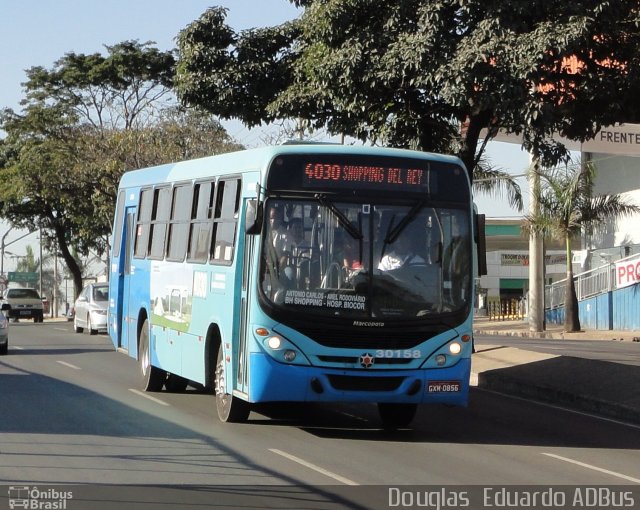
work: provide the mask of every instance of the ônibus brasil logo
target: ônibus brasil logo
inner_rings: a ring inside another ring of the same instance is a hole
[[[41,489],[37,487],[21,486],[10,486],[8,490],[9,506],[11,510],[19,508],[38,510],[63,510],[67,509],[67,501],[73,498],[72,491],[61,491],[53,488]]]

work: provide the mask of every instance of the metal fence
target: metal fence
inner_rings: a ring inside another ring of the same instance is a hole
[[[525,302],[520,299],[502,299],[498,301],[492,301],[488,303],[487,312],[488,318],[491,320],[523,320],[526,314],[526,309]]]
[[[597,268],[581,273],[574,275],[574,281],[577,297],[579,301],[600,294],[610,292],[616,289],[616,283],[615,264],[633,258],[637,258],[637,254],[615,261],[611,262]],[[559,307],[564,306],[566,283],[566,279],[564,279],[545,286],[545,309],[553,309]]]

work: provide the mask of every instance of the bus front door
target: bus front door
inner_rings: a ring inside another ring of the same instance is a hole
[[[118,301],[117,313],[118,335],[118,348],[129,351],[129,338],[128,323],[125,310],[128,310],[128,304],[130,292],[131,274],[131,268],[134,245],[135,235],[136,215],[135,208],[131,207],[126,209],[125,231],[123,234],[123,245],[121,251],[123,260],[121,260],[121,268],[119,272],[119,283],[118,287],[120,295]]]
[[[243,258],[242,288],[240,299],[240,314],[239,337],[239,343],[235,358],[236,360],[235,372],[236,380],[235,388],[243,393],[248,394],[248,363],[249,357],[248,340],[247,336],[249,333],[247,326],[248,320],[248,313],[251,296],[250,289],[250,279],[255,240],[255,236],[249,235],[245,237],[245,246]]]

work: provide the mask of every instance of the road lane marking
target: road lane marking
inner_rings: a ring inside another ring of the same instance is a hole
[[[77,370],[83,370],[79,367],[74,365],[73,364],[58,360],[57,363],[58,363],[72,369]]]
[[[277,449],[269,449],[269,451],[284,457],[290,460],[306,467],[322,474],[346,485],[356,486],[360,484],[349,479],[336,474],[329,471],[290,454]]]
[[[166,406],[170,406],[170,404],[161,400],[151,396],[141,391],[134,389],[129,388],[128,390],[133,393],[137,395],[145,398],[161,405]]]
[[[58,331],[69,332],[69,329],[67,328],[54,327],[53,329]]]
[[[616,477],[629,481],[640,484],[640,479],[631,477],[630,476],[619,473],[595,466],[572,459],[554,454],[548,453],[543,453],[541,454],[550,457],[566,462],[570,463],[589,469],[610,475]]]
[[[12,346],[14,345],[10,346],[13,348],[11,349],[20,350],[24,350],[24,348],[20,346]]]

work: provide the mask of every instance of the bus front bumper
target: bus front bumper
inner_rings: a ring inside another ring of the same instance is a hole
[[[277,362],[264,353],[252,353],[250,357],[250,385],[249,394],[251,402],[290,401],[305,402],[379,402],[402,403],[439,403],[458,406],[467,406],[471,363],[470,358],[463,358],[454,366],[436,369],[400,370],[349,370],[297,365],[288,365]]]

